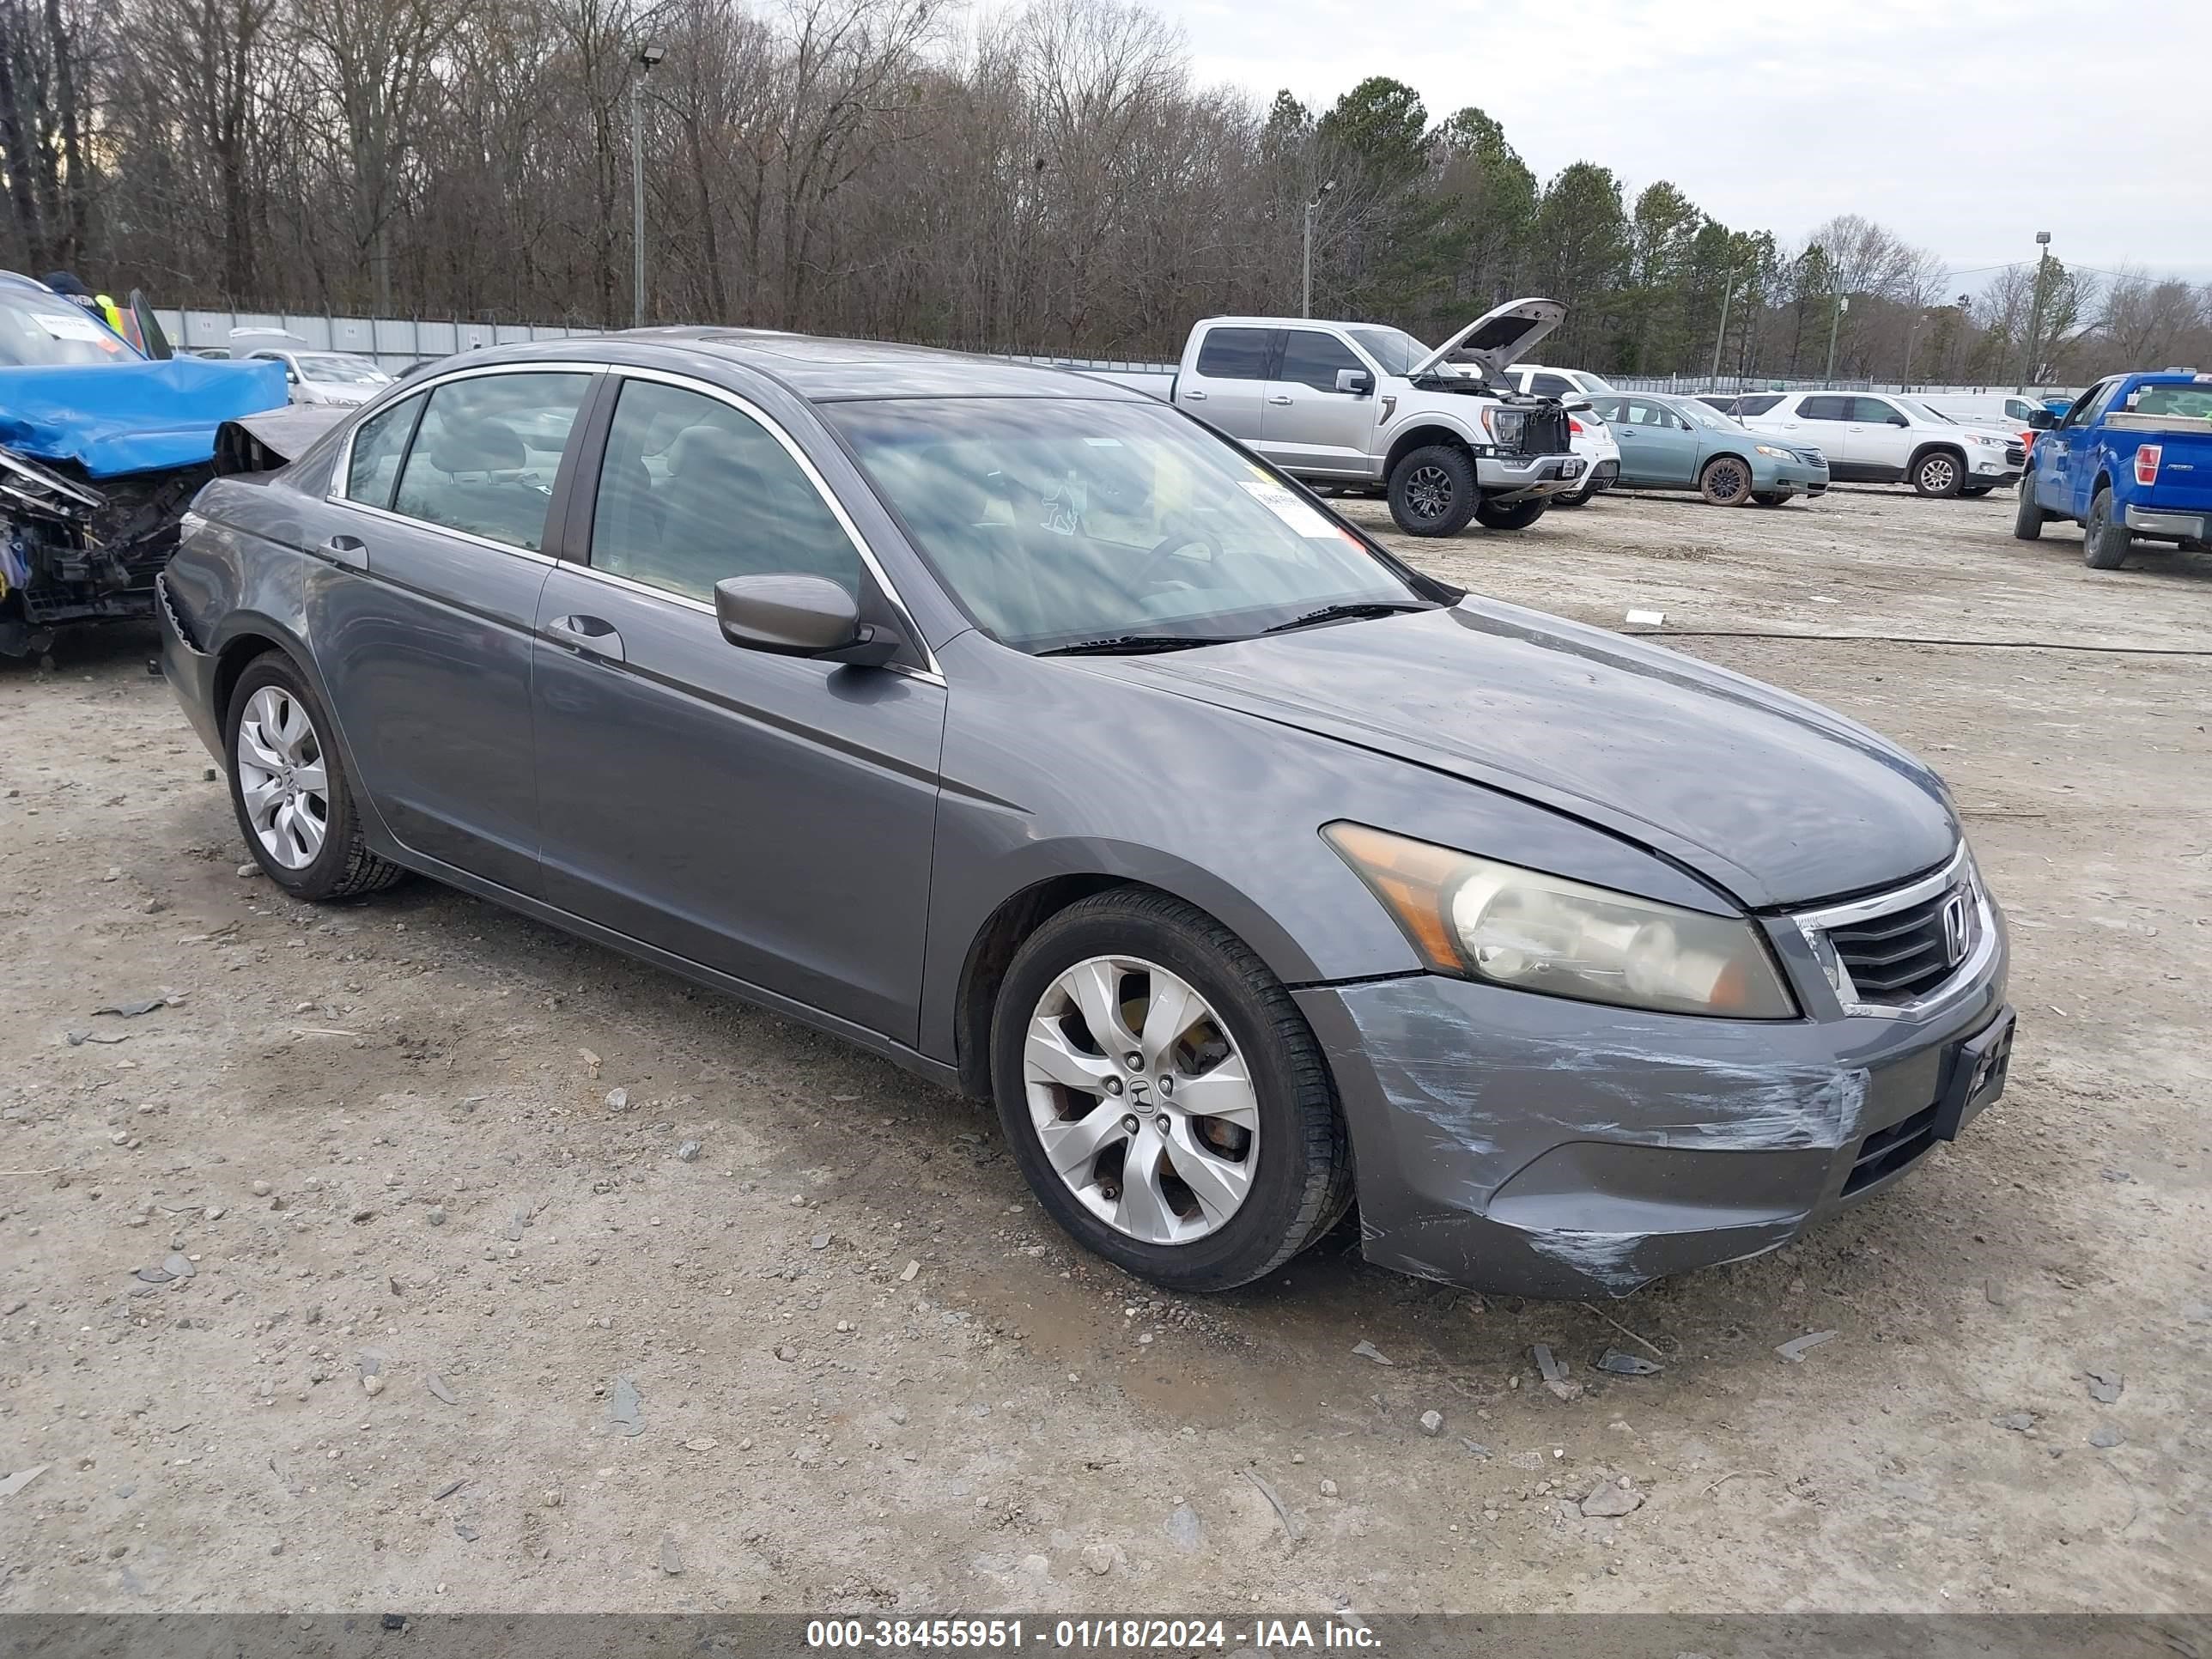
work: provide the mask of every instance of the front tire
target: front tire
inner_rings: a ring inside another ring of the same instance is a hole
[[[1753,476],[1749,465],[1737,456],[1725,455],[1714,458],[1700,472],[1698,487],[1704,500],[1710,504],[1724,507],[1740,507],[1747,503],[1753,497]]]
[[[1956,454],[1945,449],[1927,453],[1914,462],[1911,473],[1911,481],[1917,493],[1923,496],[1949,498],[1960,494],[1965,480],[1963,462]]]
[[[1414,536],[1441,537],[1459,533],[1478,510],[1479,490],[1474,459],[1465,450],[1451,445],[1431,445],[1407,453],[1393,470],[1388,485],[1389,505],[1395,522],[1401,532]]]
[[[2097,490],[2084,526],[2084,560],[2088,568],[2103,570],[2118,569],[2135,550],[2131,532],[2114,515],[2112,493],[2108,486]]]
[[[2016,539],[2029,541],[2039,539],[2049,516],[2036,502],[2031,482],[2024,478],[2020,485],[2014,532]]]
[[[1540,519],[1552,504],[1550,497],[1537,497],[1506,505],[1486,501],[1478,505],[1474,512],[1474,518],[1487,529],[1496,531],[1520,531],[1530,526]]]
[[[1184,902],[1150,890],[1121,887],[1084,899],[1047,921],[1017,952],[999,992],[992,1028],[993,1089],[1007,1141],[1039,1202],[1076,1241],[1125,1271],[1178,1292],[1222,1291],[1263,1277],[1325,1234],[1351,1203],[1351,1157],[1330,1075],[1316,1039],[1282,984],[1236,934]]]
[[[303,672],[279,651],[260,655],[246,667],[233,690],[224,722],[227,769],[236,818],[251,855],[271,880],[295,896],[315,902],[340,900],[380,890],[397,881],[404,872],[368,849],[361,830],[351,787],[343,760],[329,739],[334,724]]]

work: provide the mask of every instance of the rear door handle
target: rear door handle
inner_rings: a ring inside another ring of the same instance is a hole
[[[369,568],[367,544],[361,539],[349,534],[341,533],[331,537],[317,550],[319,555],[331,562],[348,568],[365,572]]]
[[[1188,400],[1205,400],[1208,394],[1202,390],[1190,389],[1182,392],[1182,396]]]
[[[621,635],[610,623],[599,617],[586,615],[571,615],[553,619],[546,624],[546,632],[558,643],[580,653],[591,654],[616,662],[627,661]]]
[[[1288,406],[1293,404],[1294,399],[1288,396],[1277,395],[1270,397],[1267,400],[1271,404]]]

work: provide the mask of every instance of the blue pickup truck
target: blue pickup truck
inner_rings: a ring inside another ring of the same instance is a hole
[[[2035,540],[2045,522],[2062,519],[2083,524],[2085,563],[2095,569],[2117,569],[2133,553],[2182,548],[2212,551],[2212,374],[2173,369],[2109,376],[2086,390],[2048,429],[2040,429],[2031,453],[2029,471],[2021,484],[2014,534],[2022,540]]]

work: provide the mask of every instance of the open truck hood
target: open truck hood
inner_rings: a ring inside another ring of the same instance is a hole
[[[1409,370],[1408,379],[1415,379],[1442,368],[1455,352],[1464,352],[1477,361],[1485,371],[1485,378],[1502,380],[1507,366],[1522,357],[1528,349],[1556,330],[1567,309],[1562,302],[1540,296],[1514,300],[1479,317]]]
[[[94,480],[205,464],[213,453],[217,427],[226,420],[283,407],[287,401],[283,365],[273,362],[232,362],[182,356],[157,361],[139,360],[76,365],[0,367],[0,443],[36,460],[74,463]]]

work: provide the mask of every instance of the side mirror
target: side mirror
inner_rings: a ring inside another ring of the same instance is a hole
[[[2056,429],[2058,424],[2058,417],[2046,409],[2037,409],[2031,412],[2028,418],[2028,425],[2032,430],[2045,431]]]
[[[1362,396],[1369,394],[1373,389],[1372,376],[1365,370],[1352,368],[1340,368],[1336,372],[1335,383],[1338,392]]]
[[[296,370],[288,366],[285,372],[285,378],[288,384],[295,385],[299,384],[301,377]]]
[[[862,622],[854,597],[839,584],[823,577],[795,573],[775,573],[725,579],[714,589],[716,617],[723,635],[732,645],[770,653],[829,659],[861,665],[881,665],[896,655],[903,644],[895,630]]]

